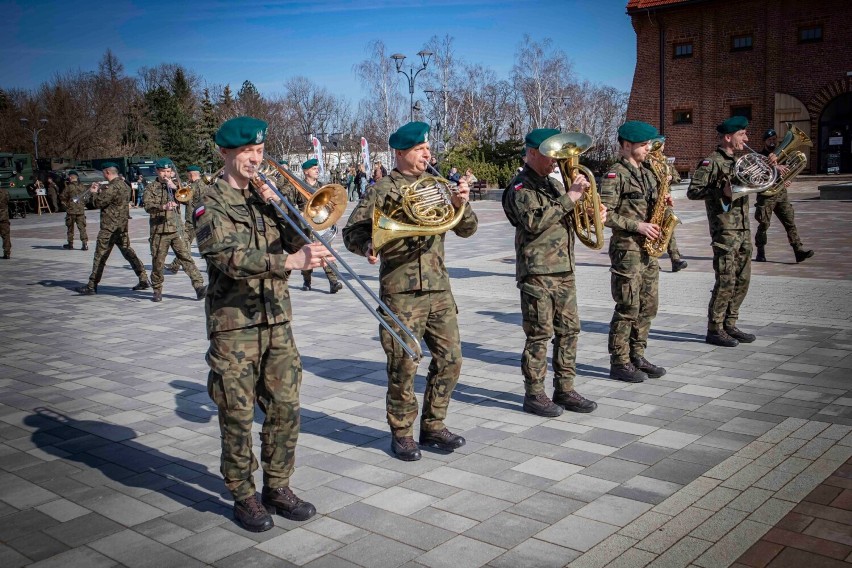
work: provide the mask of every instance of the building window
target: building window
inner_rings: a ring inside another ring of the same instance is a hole
[[[799,29],[799,43],[809,43],[822,41],[823,37],[823,30],[822,25],[816,25],[818,26],[804,27]]]
[[[731,51],[745,51],[752,50],[753,46],[753,37],[751,34],[734,36],[732,36]]]
[[[734,106],[730,107],[730,112],[731,116],[742,116],[751,122],[752,118],[752,109],[751,105],[744,105],[740,106]]]
[[[673,55],[674,58],[687,58],[692,57],[693,53],[693,45],[690,41],[686,43],[680,43],[674,44]]]
[[[673,124],[692,124],[693,118],[691,109],[686,110],[675,110],[673,114]]]

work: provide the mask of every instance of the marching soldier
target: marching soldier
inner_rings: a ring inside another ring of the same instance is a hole
[[[515,228],[516,278],[520,294],[521,309],[526,340],[521,361],[525,390],[523,410],[543,417],[555,417],[563,414],[563,408],[575,412],[588,413],[598,408],[596,403],[581,396],[574,388],[577,342],[580,330],[574,271],[574,234],[571,216],[577,200],[581,198],[589,182],[582,174],[578,175],[567,192],[562,183],[551,176],[556,166],[556,160],[539,152],[538,148],[544,140],[560,132],[555,129],[535,129],[525,137],[525,165],[504,190],[503,205],[507,217]],[[552,339],[553,346],[554,394],[551,400],[544,391],[547,371],[547,344]]]
[[[88,250],[87,242],[88,238],[86,229],[85,204],[85,200],[88,196],[88,189],[78,181],[79,176],[78,172],[71,169],[68,173],[68,180],[61,195],[62,202],[66,210],[67,244],[63,245],[63,249],[73,249],[74,233],[75,224],[80,234],[81,246],[81,250]]]
[[[660,226],[649,222],[658,196],[658,182],[651,169],[643,165],[650,150],[650,140],[660,135],[652,125],[639,121],[628,121],[618,129],[619,160],[603,177],[601,185],[601,201],[607,208],[608,214],[605,225],[612,229],[609,250],[611,265],[611,293],[616,304],[610,326],[608,345],[610,356],[610,378],[628,382],[642,382],[649,377],[658,378],[666,374],[666,370],[649,362],[644,356],[652,320],[658,311],[659,264],[656,257],[648,255],[643,246],[645,239],[657,239],[660,235]],[[671,193],[666,198],[666,205],[672,206]]]
[[[10,259],[11,255],[11,245],[10,222],[9,212],[10,196],[8,190],[4,188],[0,188],[0,238],[3,242],[3,259]]]
[[[89,190],[93,205],[101,210],[100,223],[93,263],[93,269],[87,285],[76,289],[82,295],[92,295],[97,293],[97,286],[101,279],[105,265],[113,247],[117,246],[122,255],[131,265],[139,280],[132,290],[137,291],[149,288],[147,272],[131,246],[128,231],[129,210],[127,206],[129,195],[129,188],[119,179],[118,164],[108,162],[103,165],[103,174],[108,183],[104,189],[93,183]]]
[[[424,175],[430,156],[428,139],[429,125],[421,122],[411,122],[399,128],[389,139],[389,146],[395,150],[397,166],[389,175],[373,186],[353,211],[343,232],[344,243],[352,253],[363,256],[372,264],[380,263],[379,275],[381,299],[418,338],[424,338],[432,354],[426,381],[420,431],[420,444],[451,452],[465,444],[464,438],[449,431],[444,423],[452,392],[459,378],[462,360],[456,305],[444,261],[444,234],[406,237],[387,244],[377,256],[372,245],[372,222],[374,209],[389,213],[402,205],[401,187],[413,183]],[[421,452],[413,437],[414,422],[419,411],[413,383],[418,368],[383,327],[380,332],[381,342],[387,357],[388,388],[386,400],[387,417],[392,433],[391,449],[397,458],[406,461],[420,460]],[[463,207],[462,220],[452,229],[455,234],[466,239],[477,230],[477,218],[468,202],[470,188],[462,181],[450,200],[456,211]]]
[[[206,189],[194,214],[199,250],[207,264],[210,290],[205,303],[210,346],[206,357],[209,365],[208,392],[218,407],[221,436],[221,474],[234,499],[234,517],[246,530],[260,532],[274,527],[269,511],[296,521],[308,520],[317,512],[313,505],[298,498],[288,486],[295,464],[295,453],[300,423],[299,391],[302,377],[302,365],[291,328],[291,309],[287,281],[291,270],[322,266],[330,252],[320,244],[305,244],[265,201],[274,196],[267,188],[261,200],[248,186],[262,162],[267,123],[252,117],[239,117],[224,122],[214,137],[224,161],[224,174]],[[260,439],[263,489],[259,500],[252,475],[259,467],[252,450],[252,429],[256,401],[265,415]]]
[[[714,257],[713,264],[716,278],[708,310],[708,329],[705,342],[718,346],[735,347],[741,342],[748,343],[755,341],[755,335],[739,330],[736,325],[739,315],[739,309],[746,296],[750,284],[751,256],[750,228],[748,215],[749,199],[748,195],[732,201],[732,182],[736,160],[735,153],[742,150],[748,139],[746,131],[748,120],[741,116],[734,116],[719,124],[716,128],[718,135],[718,147],[712,154],[698,164],[686,196],[692,200],[704,200],[708,219]]]
[[[143,199],[143,207],[149,214],[151,254],[152,258],[152,269],[151,282],[154,290],[152,302],[162,302],[163,273],[166,256],[170,247],[190,278],[198,300],[204,298],[206,291],[201,274],[197,268],[190,254],[188,245],[183,233],[183,226],[179,214],[179,205],[174,199],[174,191],[178,190],[171,178],[173,163],[167,158],[162,158],[155,163],[158,178],[147,185]]]
[[[768,240],[767,236],[773,212],[777,217],[787,233],[788,241],[794,252],[796,262],[800,263],[814,255],[814,250],[804,250],[803,246],[798,234],[794,218],[794,211],[788,196],[787,187],[783,186],[778,193],[770,197],[758,192],[756,197],[755,220],[759,223],[755,236],[755,243],[757,250],[755,261],[760,262],[766,262],[765,249]],[[768,129],[763,137],[764,141],[763,155],[768,156],[774,151],[777,145],[777,134],[774,129]],[[783,167],[779,166],[779,171]]]
[[[199,202],[203,191],[206,186],[201,178],[202,169],[198,166],[192,165],[187,168],[189,186],[192,191],[190,201],[184,205],[184,232],[186,238],[188,249],[191,249],[192,244],[195,239],[195,229],[192,217],[192,213]],[[181,266],[177,256],[167,268],[171,273],[176,274],[179,270]]]
[[[306,161],[302,165],[303,174],[305,183],[313,188],[317,189],[321,186],[318,179],[319,173],[318,161],[315,157]],[[330,285],[330,293],[335,294],[343,288],[343,284],[339,282],[337,276],[332,268],[328,265],[325,265],[324,270]],[[302,271],[303,283],[302,291],[311,291],[312,270]],[[299,207],[303,206],[305,202],[301,195],[294,191],[296,200],[295,204]]]

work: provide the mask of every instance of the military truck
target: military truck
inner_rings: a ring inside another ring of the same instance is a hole
[[[27,210],[31,208],[32,197],[28,190],[32,188],[36,179],[36,173],[33,168],[33,160],[29,154],[22,154],[0,153],[0,187],[7,189],[10,195],[9,211],[11,217],[26,217]]]
[[[104,163],[111,162],[117,164],[119,172],[129,182],[135,182],[139,174],[143,176],[145,183],[152,181],[157,177],[155,166],[155,162],[157,158],[148,156],[132,156],[128,157],[104,158],[91,160],[91,166],[98,171]]]

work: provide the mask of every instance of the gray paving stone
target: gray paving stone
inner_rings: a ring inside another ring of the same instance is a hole
[[[111,558],[131,568],[162,567],[203,566],[203,564],[183,554],[130,530],[126,530],[90,543],[89,546],[102,554]]]
[[[432,505],[434,508],[446,511],[480,521],[483,521],[507,509],[513,505],[511,502],[498,499],[469,491],[462,491],[447,498],[437,502]]]
[[[38,561],[46,559],[68,550],[68,546],[42,532],[33,532],[25,536],[21,536],[15,539],[7,541],[6,544],[28,558],[34,561]]]
[[[610,457],[606,457],[583,470],[582,474],[586,476],[598,478],[620,483],[624,482],[648,468],[645,465],[633,462]]]
[[[417,558],[417,562],[432,568],[455,568],[459,566],[466,566],[475,567],[482,566],[504,553],[505,549],[471,539],[464,536],[459,536],[433,549]]]
[[[30,564],[31,560],[26,557],[15,550],[9,547],[4,544],[0,543],[0,565],[4,566],[4,568],[18,568]]]
[[[677,451],[672,448],[668,448],[655,445],[646,444],[641,442],[635,442],[621,448],[612,454],[610,457],[633,461],[647,465],[652,465]]]
[[[547,523],[552,523],[561,519],[574,512],[586,504],[581,501],[560,496],[552,493],[544,492],[540,492],[513,506],[505,511]]]
[[[618,530],[617,526],[573,515],[570,515],[564,519],[552,525],[538,534],[535,538],[583,552],[585,552]]]
[[[213,566],[220,568],[244,568],[248,567],[257,568],[293,568],[295,565],[280,558],[269,554],[254,548],[250,548],[236,553],[214,563]]]
[[[321,557],[342,547],[343,544],[302,528],[295,528],[286,533],[257,545],[257,549],[297,565],[302,565]]]
[[[665,459],[643,471],[642,476],[649,477],[683,485],[687,485],[702,475],[710,468],[706,465],[680,461],[673,459]]]
[[[256,543],[252,540],[225,530],[219,527],[215,527],[171,544],[173,548],[201,561],[208,564],[229,556],[235,552],[254,546]]]
[[[602,495],[608,492],[619,485],[620,483],[581,474],[576,474],[550,487],[547,492],[555,493],[570,498],[585,502],[590,502]]]
[[[56,555],[41,561],[28,565],[34,568],[69,568],[74,567],[97,568],[108,568],[118,565],[115,561],[87,547],[79,547]],[[0,554],[0,564],[8,568],[12,568],[13,564],[5,564]]]
[[[613,495],[604,495],[587,505],[576,511],[576,516],[592,519],[621,527],[626,525],[650,509],[653,506],[647,503]]]
[[[514,547],[546,528],[549,524],[506,512],[502,512],[465,531],[464,536],[500,547],[504,549],[509,549]]]
[[[424,550],[429,550],[450,539],[455,535],[449,531],[415,520],[411,519],[359,503],[355,503],[332,513],[331,517],[344,522]]]
[[[621,485],[611,490],[608,494],[655,505],[660,503],[680,489],[682,485],[640,475],[633,478]]]
[[[94,512],[67,522],[44,529],[45,533],[71,547],[77,547],[90,542],[118,532],[124,530],[123,526]]]
[[[570,563],[580,556],[580,552],[536,539],[529,539],[492,561],[487,565],[497,568],[516,568],[521,566],[532,568],[560,568]]]
[[[421,555],[423,551],[418,549],[378,535],[369,535],[335,551],[335,555],[348,560],[358,565],[379,568],[396,568]]]

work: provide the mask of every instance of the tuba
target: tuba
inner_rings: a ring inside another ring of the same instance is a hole
[[[643,246],[648,255],[657,258],[667,252],[669,242],[673,235],[675,228],[681,221],[664,202],[670,190],[670,177],[669,166],[666,156],[662,154],[663,140],[657,139],[652,141],[651,148],[647,158],[648,163],[658,181],[658,196],[649,222],[660,226],[660,234],[657,239],[651,239],[646,237]]]
[[[566,189],[570,187],[578,172],[583,173],[591,183],[573,209],[574,217],[574,229],[579,240],[588,247],[594,250],[602,248],[604,243],[603,234],[603,223],[600,211],[601,204],[594,177],[591,171],[579,163],[579,156],[592,146],[592,138],[584,133],[575,132],[557,134],[543,141],[538,148],[539,152],[556,160]]]
[[[787,122],[788,131],[777,148],[773,152],[777,157],[777,165],[785,165],[789,171],[779,175],[774,185],[762,193],[763,196],[772,197],[778,193],[796,176],[807,166],[807,156],[797,148],[801,147],[809,147],[813,146],[811,139],[800,129],[791,123]]]
[[[386,213],[376,208],[373,215],[372,238],[373,249],[376,253],[391,241],[405,237],[428,236],[442,234],[454,228],[461,220],[464,213],[464,206],[456,209],[449,200],[454,190],[450,181],[440,176],[427,175],[420,178],[412,184],[401,186],[402,202],[400,207]]]

